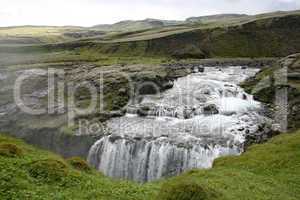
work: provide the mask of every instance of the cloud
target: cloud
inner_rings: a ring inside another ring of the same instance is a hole
[[[209,0],[188,0],[184,1],[180,0],[97,0],[42,0],[11,0],[2,2],[0,9],[0,26],[23,25],[31,24],[32,25],[76,25],[89,26],[102,23],[113,23],[121,20],[130,19],[134,20],[148,18],[174,19],[181,20],[191,16],[197,16],[222,13],[241,13],[252,14],[280,10],[289,10],[300,9],[300,0]]]

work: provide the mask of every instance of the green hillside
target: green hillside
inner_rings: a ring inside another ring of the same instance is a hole
[[[113,180],[102,175],[86,166],[85,162],[75,158],[64,160],[60,157],[51,153],[37,149],[24,143],[24,142],[2,135],[0,137],[0,193],[1,199],[67,199],[140,200],[154,199],[167,200],[238,200],[242,199],[257,200],[279,200],[283,199],[296,200],[300,199],[300,131],[295,132],[278,136],[274,138],[266,144],[252,146],[246,153],[238,157],[229,157],[221,158],[215,161],[214,168],[210,170],[192,170],[180,176],[169,179],[143,185],[131,182]]]
[[[161,28],[161,27],[177,25],[184,24],[184,22],[183,21],[179,21],[152,19],[146,19],[144,20],[140,20],[136,21],[132,20],[122,21],[114,24],[108,25],[98,25],[92,27],[103,31],[111,32],[123,31],[133,31],[150,29],[157,28]]]
[[[100,65],[113,64],[130,63],[128,64],[151,62],[157,63],[168,62],[173,59],[192,59],[215,58],[254,57],[283,57],[300,51],[300,15],[295,13],[278,17],[269,17],[227,27],[209,28],[186,28],[178,26],[175,30],[174,27],[165,27],[161,29],[153,29],[145,31],[136,31],[124,33],[110,33],[106,34],[101,37],[93,37],[88,39],[72,40],[68,42],[54,43],[44,45],[14,46],[0,45],[0,65],[20,64],[78,62],[92,62]]]
[[[111,57],[139,57],[187,59],[193,58],[195,59],[229,57],[283,57],[300,51],[300,16],[299,12],[291,12],[293,13],[275,16],[273,13],[272,17],[260,17],[256,19],[241,23],[234,23],[229,26],[223,26],[191,27],[185,28],[181,26],[176,27],[165,27],[161,29],[154,29],[143,31],[135,31],[131,32],[106,35],[100,38],[91,38],[56,44],[50,44],[40,47],[52,51],[75,51],[79,56],[84,53],[100,57],[104,55]]]
[[[285,16],[266,18],[256,20],[236,25],[225,27],[193,28],[163,31],[154,33],[150,32],[137,33],[131,34],[117,38],[113,38],[111,41],[91,40],[84,40],[81,45],[89,48],[93,47],[99,52],[107,54],[121,55],[162,56],[180,58],[197,58],[220,57],[277,57],[285,56],[300,51],[299,41],[300,35],[300,14],[293,14]]]
[[[235,20],[244,18],[248,18],[250,17],[249,15],[241,14],[219,14],[215,15],[205,16],[195,17],[191,17],[185,20],[188,22],[193,23],[204,23],[202,24],[208,23],[225,22],[232,20]]]
[[[180,33],[185,32],[189,32],[193,30],[219,28],[239,25],[250,22],[263,19],[288,16],[289,15],[299,15],[300,11],[296,10],[297,11],[277,12],[254,15],[230,14],[225,14],[187,18],[185,21],[165,20],[154,19],[136,20],[138,21],[131,20],[123,21],[113,24],[96,25],[92,27],[87,27],[65,26],[60,27],[52,26],[27,26],[5,27],[0,27],[0,45],[6,45],[39,44],[75,41],[83,39],[90,39],[100,41],[109,41],[109,42],[141,40],[158,38]]]

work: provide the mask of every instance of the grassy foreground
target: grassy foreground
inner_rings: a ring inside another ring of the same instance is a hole
[[[28,145],[21,141],[2,135],[0,137],[0,199],[108,199],[141,200],[150,199],[173,200],[196,200],[215,199],[242,200],[250,199],[273,200],[278,199],[296,200],[300,199],[300,130],[293,133],[280,135],[274,138],[266,144],[252,146],[246,153],[238,157],[228,157],[217,159],[212,170],[192,170],[180,176],[157,182],[142,185],[126,181],[121,181],[113,180],[104,176],[92,169],[86,166],[84,161],[76,158],[65,160],[58,156],[48,152],[40,150]]]
[[[54,154],[41,150],[35,148],[21,141],[6,136],[0,135],[0,199],[87,199],[142,199],[150,196],[149,193],[153,190],[147,189],[147,186],[141,187],[137,184],[125,181],[114,181],[91,169],[87,170],[84,164],[74,165],[74,159],[68,160],[64,160],[60,157]]]

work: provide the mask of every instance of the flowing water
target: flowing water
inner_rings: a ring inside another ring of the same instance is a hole
[[[260,114],[262,109],[260,103],[253,100],[252,96],[246,93],[237,84],[258,72],[255,68],[233,67],[220,68],[216,67],[205,68],[204,73],[194,73],[175,81],[173,88],[161,94],[145,96],[141,102],[128,107],[126,116],[114,118],[107,122],[107,126],[111,134],[104,137],[95,143],[91,148],[88,160],[94,166],[105,174],[112,177],[133,180],[141,182],[152,181],[164,177],[176,175],[193,168],[210,168],[215,158],[227,155],[238,155],[244,151],[243,145],[247,134],[252,134],[258,131],[260,125],[269,122],[267,118]]]

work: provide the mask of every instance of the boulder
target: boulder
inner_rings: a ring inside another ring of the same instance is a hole
[[[123,138],[119,135],[113,134],[109,137],[109,141],[112,143],[113,143],[118,140],[122,139]]]
[[[205,69],[204,67],[198,67],[198,72],[202,73],[206,70]]]
[[[137,113],[139,116],[143,117],[147,116],[150,109],[149,107],[145,106],[138,108]]]
[[[214,104],[210,104],[203,107],[203,112],[205,115],[209,115],[218,114],[219,112],[217,106]]]

